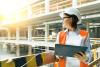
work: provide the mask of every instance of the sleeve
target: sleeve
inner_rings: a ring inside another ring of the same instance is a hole
[[[88,48],[86,52],[87,62],[90,62],[92,58],[92,54],[91,50],[92,46],[90,43],[90,40],[89,35],[86,39],[86,40],[85,44]]]

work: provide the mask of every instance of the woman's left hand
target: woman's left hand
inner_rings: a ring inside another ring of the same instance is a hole
[[[81,61],[86,62],[87,58],[85,52],[80,52],[78,53],[77,53],[73,56],[76,58],[77,58]]]

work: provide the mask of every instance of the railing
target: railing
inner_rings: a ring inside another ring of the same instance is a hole
[[[93,67],[93,66],[96,67],[96,64],[99,64],[100,63],[100,56],[97,57],[97,48],[99,48],[100,49],[100,42],[98,43],[98,42],[96,42],[96,40],[94,41],[94,45],[92,45],[92,52],[93,52],[93,61],[91,63],[89,63],[89,67]],[[96,37],[95,39],[97,39]],[[99,39],[99,38],[98,39]],[[98,53],[99,53],[99,52]]]
[[[89,67],[92,67],[97,64],[100,63],[100,58],[99,58],[94,61],[90,63],[89,62]]]
[[[12,40],[16,40],[16,37],[10,37],[10,39],[7,37],[0,37],[0,40],[9,40],[7,39]],[[20,40],[26,40],[28,38],[24,37],[20,37]]]
[[[32,40],[37,41],[45,41],[45,37],[32,37]],[[56,37],[48,37],[48,41],[55,41],[56,39]],[[8,37],[0,37],[0,40],[8,40]],[[28,40],[28,38],[26,37],[20,37],[20,40]],[[10,40],[16,40],[16,37],[10,37],[9,41]]]
[[[49,12],[54,12],[65,8],[73,6],[72,5],[72,0],[50,0],[50,4],[48,8],[49,8]],[[44,14],[45,12],[45,3],[46,2],[42,1],[41,2],[34,4],[31,5],[33,9],[33,16],[37,15],[38,14]],[[78,0],[78,5],[80,5],[91,2],[96,1],[98,0]],[[37,8],[38,6],[38,10]],[[34,11],[34,9],[35,9],[35,10]],[[39,11],[40,11],[40,12],[39,13]],[[37,14],[37,12],[38,12],[38,13]]]
[[[9,38],[7,37],[0,37],[0,40],[7,40]]]
[[[44,1],[43,1],[39,3],[36,3],[34,6],[34,4],[30,6],[32,6],[32,10],[33,16],[32,14],[33,17],[37,15],[40,15],[45,13],[45,9],[44,4],[45,6]],[[38,9],[37,10],[37,8],[38,8]]]
[[[71,0],[67,0],[66,2],[66,0],[62,1],[52,0],[50,0],[50,4],[48,8],[49,8],[49,12],[54,12],[65,8],[68,7],[72,6],[72,1]],[[45,14],[45,2],[43,1],[35,4],[31,4],[32,8],[32,11],[33,15],[32,16],[38,15]],[[37,8],[38,8],[38,9],[37,10]]]
[[[59,1],[53,2],[53,0],[51,0],[50,3],[50,10],[49,8],[50,12],[54,12],[65,8],[67,7],[71,7],[72,5],[72,1],[70,0],[65,1],[67,0],[64,1]]]
[[[32,40],[43,41],[45,40],[45,37],[32,37]],[[96,41],[96,43],[100,43],[100,38],[90,38],[91,43],[92,42]],[[55,42],[56,37],[50,37],[49,35],[48,40],[54,40]],[[9,38],[7,37],[0,37],[0,40],[7,40]],[[27,40],[27,37],[20,37],[20,40]],[[15,37],[10,37],[10,40],[15,40],[17,38]]]
[[[80,5],[91,2],[96,1],[98,0],[78,0],[78,5]]]
[[[38,41],[45,41],[45,37],[32,37],[33,40]]]

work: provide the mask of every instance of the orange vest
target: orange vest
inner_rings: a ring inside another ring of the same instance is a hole
[[[59,43],[61,44],[65,44],[66,40],[66,35],[67,37],[66,32],[62,31],[61,31],[59,35]],[[66,62],[67,64],[66,59],[60,59],[59,62],[55,62],[54,65],[54,67],[66,67]],[[80,35],[83,37],[85,37],[84,44],[86,40],[86,39],[88,35],[88,34],[89,33],[84,30],[80,30]],[[80,67],[88,67],[88,64],[81,61],[80,62]]]

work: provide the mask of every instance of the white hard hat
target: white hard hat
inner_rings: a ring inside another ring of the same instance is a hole
[[[79,10],[76,8],[71,8],[73,7],[65,9],[63,10],[65,11],[60,13],[60,17],[63,18],[64,17],[64,13],[71,15],[76,15],[77,16],[79,20],[77,24],[81,24],[81,16]]]

